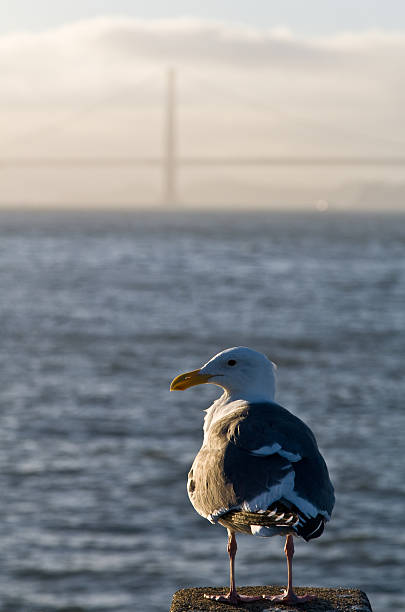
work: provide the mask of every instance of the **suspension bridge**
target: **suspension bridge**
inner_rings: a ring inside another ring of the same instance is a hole
[[[359,167],[363,166],[388,167],[405,166],[405,156],[353,156],[331,155],[319,156],[269,155],[248,156],[210,155],[185,156],[179,154],[178,145],[178,100],[176,88],[176,71],[172,68],[167,71],[164,116],[163,150],[161,156],[96,156],[22,157],[0,157],[0,168],[13,167],[102,167],[156,167],[161,169],[163,181],[162,200],[165,204],[174,204],[179,201],[178,184],[178,176],[182,167],[266,167],[312,166]]]

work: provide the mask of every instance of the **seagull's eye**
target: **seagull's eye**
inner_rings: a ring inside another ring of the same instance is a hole
[[[232,366],[236,365],[236,360],[232,359],[231,359],[226,363],[230,366]]]

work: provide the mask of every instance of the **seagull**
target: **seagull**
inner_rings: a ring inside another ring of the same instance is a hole
[[[205,411],[203,444],[194,461],[188,476],[187,490],[191,502],[197,512],[212,523],[222,525],[228,532],[228,552],[230,564],[230,591],[223,595],[204,595],[210,599],[236,605],[265,598],[286,603],[300,603],[310,600],[312,595],[297,596],[292,583],[293,536],[300,537],[307,541],[319,537],[331,515],[334,504],[334,492],[325,462],[319,451],[314,434],[304,422],[274,401],[276,365],[263,354],[246,347],[233,347],[220,352],[200,368],[177,376],[171,383],[170,390],[182,390],[204,383],[215,384],[223,389],[223,394]],[[277,535],[284,536],[288,575],[287,588],[282,594],[271,597],[250,597],[237,593],[235,578],[236,532],[265,537]]]

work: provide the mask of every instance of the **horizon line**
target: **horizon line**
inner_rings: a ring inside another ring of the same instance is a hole
[[[241,157],[235,156],[195,156],[175,157],[173,160],[176,165],[181,166],[262,166],[268,165],[279,166],[386,166],[400,166],[405,165],[405,156],[350,156],[330,155],[328,156],[245,156]],[[127,165],[150,166],[163,166],[168,160],[164,157],[136,157],[128,156],[106,157],[79,157],[75,156],[57,157],[18,157],[0,158],[0,167],[15,167],[70,166],[123,166]]]

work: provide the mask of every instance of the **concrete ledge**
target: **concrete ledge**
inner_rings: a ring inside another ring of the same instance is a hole
[[[204,593],[211,594],[222,594],[229,590],[225,587],[220,588],[213,587],[181,589],[174,594],[170,612],[225,612],[236,611],[261,612],[267,610],[271,612],[373,612],[366,594],[358,589],[295,587],[298,595],[307,593],[317,596],[313,601],[297,605],[285,604],[266,600],[250,603],[246,603],[239,607],[217,602],[204,598]],[[252,587],[241,587],[237,589],[241,594],[250,595],[277,595],[283,590],[281,586],[254,586]]]

